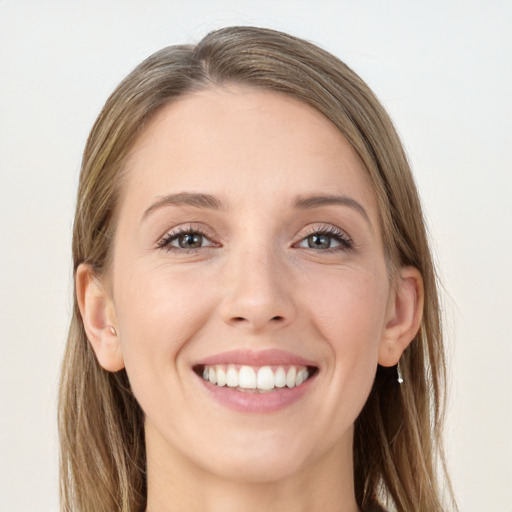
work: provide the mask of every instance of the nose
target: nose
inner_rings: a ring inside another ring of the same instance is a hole
[[[223,295],[220,310],[223,321],[233,327],[242,328],[255,332],[282,328],[292,322],[296,315],[296,304],[291,289],[292,285],[290,275],[284,263],[274,254],[262,251],[243,251],[226,260],[223,278]]]

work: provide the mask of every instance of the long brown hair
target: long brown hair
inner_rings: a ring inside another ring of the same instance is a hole
[[[153,54],[124,79],[107,101],[90,134],[83,157],[73,235],[74,271],[80,263],[89,263],[99,277],[108,272],[116,223],[116,211],[124,164],[135,141],[154,114],[166,104],[194,90],[235,82],[280,92],[294,97],[316,108],[335,124],[355,148],[365,165],[379,205],[385,249],[391,280],[400,266],[411,265],[420,270],[424,281],[424,313],[420,330],[401,358],[400,364],[406,383],[400,387],[396,381],[396,368],[378,368],[371,394],[355,425],[354,456],[356,501],[362,511],[379,502],[399,512],[443,510],[438,474],[445,474],[441,438],[445,381],[445,366],[436,278],[417,191],[400,141],[390,119],[368,86],[340,60],[315,45],[280,32],[252,27],[232,27],[209,33],[197,46],[171,46]],[[61,452],[61,502],[63,511],[84,512],[141,512],[146,504],[146,477],[143,414],[131,391],[126,372],[109,373],[100,367],[87,340],[75,296],[74,308],[62,370],[60,390],[59,421]]]

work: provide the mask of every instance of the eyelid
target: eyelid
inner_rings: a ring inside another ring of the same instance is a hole
[[[163,235],[159,237],[156,243],[156,248],[169,251],[184,252],[191,252],[210,247],[218,247],[221,245],[214,241],[214,235],[210,233],[212,231],[205,227],[190,222],[189,224],[179,225],[166,231]],[[176,239],[182,234],[187,234],[189,233],[198,234],[209,241],[209,245],[203,247],[186,249],[177,247],[170,245],[170,242]]]
[[[314,223],[307,226],[302,230],[298,233],[297,237],[304,238],[313,234],[320,233],[328,233],[337,234],[342,236],[348,240],[351,240],[351,238],[345,230],[338,227],[332,224],[328,223]]]
[[[156,242],[156,248],[184,253],[189,252],[194,252],[211,247],[220,247],[223,245],[215,241],[215,235],[211,234],[212,230],[207,227],[192,223],[187,223],[167,230]],[[355,245],[352,239],[345,230],[331,224],[316,224],[312,226],[307,226],[303,232],[297,235],[298,240],[292,246],[296,248],[311,235],[325,235],[334,238],[338,241],[338,246],[323,249],[305,248],[318,252],[333,252],[353,249]],[[171,245],[170,242],[176,240],[181,234],[198,234],[208,240],[209,244],[201,247],[185,249]]]
[[[310,236],[315,235],[325,235],[337,238],[340,242],[339,246],[331,248],[320,250],[309,248],[312,250],[323,252],[346,250],[353,249],[355,245],[354,242],[350,236],[346,231],[331,224],[316,224],[318,225],[311,226],[307,228],[306,232],[298,233],[299,240],[293,245],[296,246],[305,240]]]

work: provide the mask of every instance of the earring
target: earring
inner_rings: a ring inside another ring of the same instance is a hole
[[[400,367],[400,363],[398,363],[397,366],[397,382],[400,384],[402,384],[404,381]]]
[[[110,326],[110,331],[112,335],[116,336],[117,334],[117,333],[116,329],[112,326]]]

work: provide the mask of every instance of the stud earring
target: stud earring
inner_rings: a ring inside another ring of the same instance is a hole
[[[116,329],[112,326],[110,326],[110,331],[112,335],[116,336],[117,334],[117,333]]]
[[[397,366],[397,382],[400,384],[402,384],[404,381],[400,367],[400,363],[398,363]]]

